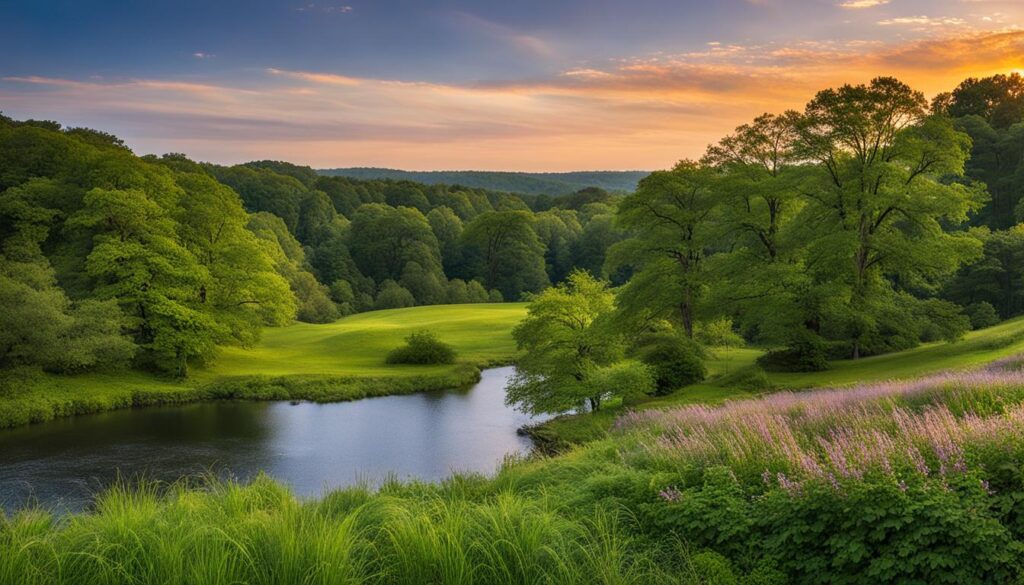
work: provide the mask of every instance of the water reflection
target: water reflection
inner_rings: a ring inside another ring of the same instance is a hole
[[[504,405],[504,384],[513,368],[485,370],[481,382],[469,391],[415,394],[331,404],[272,402],[220,402],[114,412],[74,418],[0,432],[0,507],[20,507],[33,498],[46,505],[79,510],[96,491],[121,477],[144,477],[165,481],[211,471],[246,480],[262,470],[289,484],[301,495],[315,495],[328,488],[364,481],[378,481],[391,474],[401,478],[440,479],[454,471],[492,472],[505,455],[529,450],[529,439],[517,436],[515,430],[533,419]]]

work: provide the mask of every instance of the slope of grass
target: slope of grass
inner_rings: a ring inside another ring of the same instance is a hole
[[[569,415],[550,420],[533,430],[535,438],[553,449],[593,440],[605,436],[617,416],[626,408],[641,410],[699,403],[717,404],[730,399],[743,398],[773,390],[842,386],[862,382],[911,378],[940,371],[971,368],[1024,351],[1024,318],[1016,318],[986,329],[970,332],[960,341],[953,343],[942,342],[925,344],[905,351],[853,360],[840,360],[832,362],[830,369],[820,372],[800,373],[766,372],[768,386],[749,387],[745,376],[757,371],[756,360],[763,352],[752,348],[718,348],[707,362],[709,375],[705,382],[683,388],[667,396],[649,399],[626,405],[611,404],[605,411],[590,415]]]
[[[512,361],[516,352],[510,329],[525,315],[525,303],[506,303],[420,307],[364,313],[323,325],[301,324],[265,330],[262,341],[253,349],[225,348],[211,366],[195,369],[190,377],[182,382],[135,371],[63,376],[29,372],[8,372],[0,381],[0,428],[48,420],[59,417],[129,407],[213,399],[243,398],[260,399],[303,399],[323,401],[351,400],[371,396],[453,388],[476,382],[480,367]],[[387,351],[402,344],[405,336],[420,329],[432,330],[458,350],[458,364],[437,366],[385,365]]]

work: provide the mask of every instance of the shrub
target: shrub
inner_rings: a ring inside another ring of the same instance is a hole
[[[800,372],[810,372],[826,370],[829,366],[827,357],[828,347],[826,342],[819,336],[811,332],[802,332],[794,336],[788,347],[770,351],[761,356],[757,360],[758,365],[769,371]]]
[[[695,332],[695,337],[702,345],[713,347],[741,347],[745,344],[742,337],[734,331],[732,319],[722,318],[705,323],[698,323]]]
[[[751,392],[770,390],[774,388],[774,384],[770,380],[764,370],[758,367],[746,367],[729,374],[724,375],[717,380],[717,383],[723,386],[732,387]]]
[[[698,344],[673,333],[659,333],[650,335],[643,339],[637,353],[640,360],[654,371],[656,391],[659,395],[667,394],[681,387],[703,380],[706,376],[706,369],[703,362],[704,352]]]
[[[378,310],[411,307],[416,304],[415,298],[408,290],[392,280],[387,280],[382,284],[373,307]]]
[[[387,364],[451,364],[455,362],[456,352],[451,346],[439,340],[435,333],[427,331],[421,331],[412,334],[406,338],[406,345],[392,350],[388,355],[386,360]]]
[[[605,398],[615,396],[625,399],[636,398],[654,392],[656,388],[655,377],[652,368],[642,363],[627,362],[593,370],[586,376],[585,383],[588,387],[588,394]]]
[[[980,329],[992,326],[998,324],[1000,320],[999,316],[994,307],[988,302],[982,301],[969,305],[964,309],[970,321],[972,329]]]

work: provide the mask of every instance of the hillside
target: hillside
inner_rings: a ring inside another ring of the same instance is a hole
[[[596,187],[612,192],[633,192],[639,180],[648,175],[647,171],[588,171],[553,173],[503,172],[479,171],[406,171],[393,168],[349,168],[321,169],[316,172],[326,176],[344,176],[363,180],[382,179],[407,180],[429,184],[456,184],[473,188],[536,195],[567,195],[588,187]]]

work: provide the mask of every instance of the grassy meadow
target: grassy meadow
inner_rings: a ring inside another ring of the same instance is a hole
[[[378,311],[354,315],[329,324],[296,324],[286,327],[265,329],[260,343],[254,348],[224,347],[213,365],[195,368],[187,379],[180,381],[131,370],[77,375],[51,375],[29,370],[8,373],[0,384],[0,428],[48,420],[58,417],[129,407],[213,399],[247,398],[258,399],[301,399],[331,401],[459,387],[476,382],[480,367],[513,361],[516,352],[510,329],[526,314],[524,303],[445,305]],[[385,356],[412,332],[428,328],[457,349],[459,359],[455,365],[422,366],[385,364]]]

